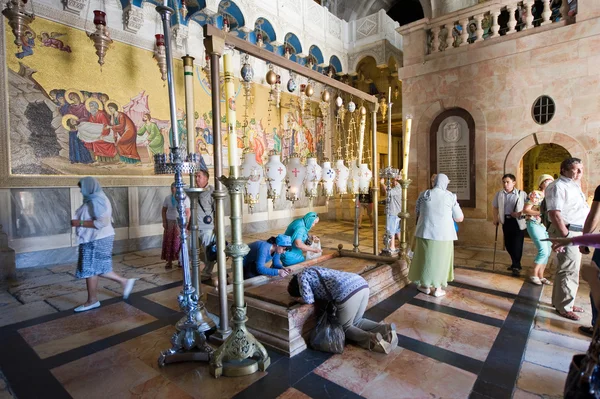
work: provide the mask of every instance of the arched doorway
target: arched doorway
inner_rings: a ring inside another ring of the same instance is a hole
[[[518,180],[519,187],[529,193],[537,188],[537,180],[541,174],[549,174],[557,178],[560,173],[560,164],[565,159],[572,156],[566,148],[554,143],[546,143],[544,144],[539,144],[530,149],[522,158],[520,164]]]

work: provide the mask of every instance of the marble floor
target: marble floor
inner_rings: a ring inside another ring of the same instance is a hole
[[[81,314],[73,314],[72,309],[85,300],[85,283],[73,277],[75,265],[20,270],[17,281],[0,284],[0,398],[107,398],[189,398],[439,398],[560,398],[571,356],[586,350],[590,340],[578,332],[577,327],[590,323],[589,288],[581,283],[577,304],[585,309],[582,320],[574,322],[559,317],[550,306],[551,287],[540,288],[524,281],[474,264],[457,266],[454,281],[448,288],[448,296],[441,298],[426,296],[410,285],[367,311],[368,318],[395,322],[398,327],[399,347],[388,356],[359,349],[349,344],[342,355],[332,355],[308,350],[290,359],[270,350],[271,367],[247,377],[212,379],[205,364],[173,364],[161,369],[156,363],[159,352],[169,347],[169,339],[180,316],[176,300],[181,284],[181,270],[166,271],[157,249],[114,256],[114,270],[128,277],[140,278],[131,297],[124,302],[118,286],[111,282],[101,281],[101,308]],[[351,249],[352,227],[349,223],[320,222],[315,229],[325,247],[335,248],[339,242]],[[489,251],[470,248],[461,250],[466,258],[487,261]],[[372,232],[361,228],[361,251],[372,251]],[[273,235],[268,232],[244,237],[247,242]]]

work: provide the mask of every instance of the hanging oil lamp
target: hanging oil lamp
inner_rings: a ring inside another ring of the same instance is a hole
[[[306,66],[307,67],[310,69],[313,69],[314,65],[313,57],[311,56],[309,56],[307,61]]]
[[[229,21],[227,15],[224,15],[223,18],[223,31],[227,33],[228,32],[230,31],[230,26]]]
[[[30,30],[29,25],[34,19],[35,17],[33,13],[29,13],[25,11],[25,5],[27,4],[27,0],[10,0],[6,3],[6,7],[1,13],[7,18],[9,26],[10,26],[15,37],[14,43],[20,47],[22,43],[22,39],[25,35],[26,32]]]
[[[284,55],[284,56],[286,59],[290,59],[292,54],[291,55],[291,50],[289,46],[285,46]]]
[[[256,34],[256,45],[261,48],[263,47],[264,43],[263,41],[263,37],[260,31]]]
[[[156,59],[159,69],[161,73],[161,79],[166,82],[167,76],[167,66],[166,51],[164,35],[162,34],[156,34],[155,36],[156,40],[154,53],[153,57]]]
[[[96,31],[88,35],[93,42],[96,50],[96,54],[98,57],[98,62],[101,67],[104,63],[104,58],[109,47],[113,42],[109,34],[108,30],[106,26],[106,13],[101,10],[93,10],[94,18],[93,22],[96,27]]]

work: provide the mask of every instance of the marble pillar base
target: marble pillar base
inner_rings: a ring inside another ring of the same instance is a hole
[[[260,276],[245,281],[245,297],[248,320],[245,326],[261,343],[284,353],[291,357],[306,350],[308,336],[315,324],[315,310],[313,305],[300,304],[294,301],[287,293],[287,286],[291,277],[283,278],[272,278]],[[291,268],[295,271],[317,264],[320,266],[357,273],[363,276],[369,284],[370,290],[369,308],[384,300],[408,284],[408,269],[404,263],[397,262],[392,264],[386,263],[391,261],[388,257],[379,261],[357,259],[350,257],[339,257],[336,252],[326,254],[322,257],[309,262],[304,262]],[[206,306],[211,313],[218,313],[218,293],[213,291],[208,293]],[[234,298],[231,293],[232,287],[228,285],[228,302],[230,307]]]
[[[10,248],[0,248],[0,281],[15,279],[16,277],[16,255],[14,250]]]

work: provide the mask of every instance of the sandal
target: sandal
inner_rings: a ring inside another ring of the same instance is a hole
[[[541,278],[540,280],[542,284],[551,286],[553,285],[551,281],[545,278]]]
[[[575,306],[573,306],[572,311],[578,313],[583,313],[585,312],[583,308]]]
[[[558,312],[560,316],[564,317],[571,320],[576,321],[580,320],[580,317],[573,312],[571,311],[569,312]]]
[[[542,282],[539,277],[535,276],[530,276],[529,278],[531,283],[535,284],[536,285],[542,285]]]

